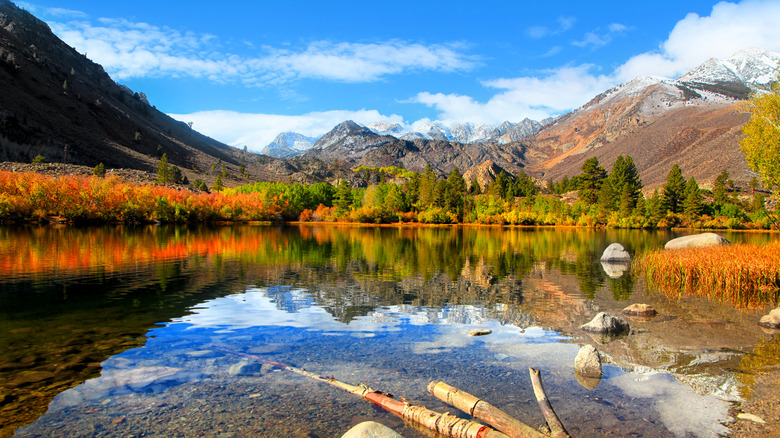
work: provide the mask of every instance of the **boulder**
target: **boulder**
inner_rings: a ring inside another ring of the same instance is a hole
[[[589,332],[601,334],[618,335],[629,331],[630,327],[627,321],[620,317],[610,315],[604,312],[600,312],[588,323],[581,326],[581,329]]]
[[[631,258],[629,254],[621,244],[617,243],[613,243],[606,248],[601,257],[600,261],[605,262],[617,262],[626,263],[630,262]]]
[[[601,264],[604,271],[610,278],[617,279],[623,276],[630,268],[630,262],[612,262],[600,261]]]
[[[715,233],[708,232],[699,234],[685,236],[673,239],[667,242],[664,248],[668,250],[688,248],[698,248],[723,245],[727,245],[731,243],[721,236]]]
[[[585,377],[599,377],[603,374],[602,369],[600,356],[597,350],[591,345],[585,345],[579,351],[575,359],[575,372]]]
[[[780,306],[779,308],[774,309],[767,315],[762,316],[758,324],[763,327],[774,329],[780,329]]]
[[[254,361],[244,360],[239,362],[232,365],[228,370],[228,374],[232,376],[251,376],[258,375],[262,374],[262,364]]]
[[[483,336],[488,335],[492,333],[492,330],[486,329],[474,329],[469,332],[469,335],[474,336]]]
[[[403,438],[401,435],[389,428],[379,423],[371,421],[366,421],[355,425],[340,438]]]
[[[650,317],[656,316],[657,314],[656,310],[652,306],[645,304],[641,304],[635,303],[623,309],[622,312],[627,315],[635,316]]]

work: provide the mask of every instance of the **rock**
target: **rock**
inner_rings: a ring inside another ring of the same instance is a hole
[[[247,360],[243,360],[239,362],[232,365],[228,370],[228,374],[232,376],[253,376],[256,374],[261,374],[262,370],[262,365],[257,362]]]
[[[737,416],[738,419],[751,421],[757,423],[762,424],[766,424],[766,423],[762,418],[757,416],[753,414],[745,413],[739,413]]]
[[[584,388],[589,389],[595,389],[600,384],[601,380],[601,376],[597,377],[587,377],[575,372],[575,376],[577,380]]]
[[[492,333],[492,330],[486,329],[474,329],[476,330],[471,330],[468,335],[475,336],[483,336],[488,335]]]
[[[355,425],[340,438],[403,438],[401,435],[389,428],[379,423],[371,421],[366,421]]]
[[[581,329],[590,332],[602,334],[618,335],[629,331],[630,327],[627,321],[620,317],[610,315],[604,312],[600,312],[588,323],[581,326]]]
[[[628,263],[631,259],[629,254],[621,244],[617,243],[612,243],[604,251],[600,260],[603,262],[621,262]]]
[[[616,279],[622,277],[630,268],[630,262],[611,262],[601,261],[602,268],[603,268],[605,273],[611,278]]]
[[[641,304],[635,303],[623,309],[622,312],[627,315],[647,317],[652,317],[658,315],[655,309],[649,305],[645,304]]]
[[[758,324],[763,327],[774,329],[780,329],[780,318],[770,314],[771,315],[766,315],[762,316]]]
[[[730,242],[721,236],[715,233],[702,233],[693,235],[685,236],[670,240],[665,245],[665,249],[670,250],[688,248],[698,248],[730,244]]]
[[[603,374],[601,364],[601,359],[597,350],[591,345],[585,345],[579,351],[575,359],[575,372],[585,377],[599,377]]]

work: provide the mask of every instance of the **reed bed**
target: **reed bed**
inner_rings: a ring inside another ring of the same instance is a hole
[[[638,266],[646,275],[649,284],[656,287],[671,298],[679,298],[684,294],[696,294],[729,303],[739,308],[758,308],[777,304],[780,297],[780,241],[764,245],[736,244],[716,247],[675,250],[655,250],[644,253],[637,260]]]

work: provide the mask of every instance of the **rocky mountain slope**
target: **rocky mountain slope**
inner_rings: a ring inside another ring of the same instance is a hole
[[[1,159],[9,161],[28,161],[36,155],[41,155],[52,161],[62,161],[93,166],[100,162],[109,167],[155,168],[153,157],[166,153],[170,161],[186,168],[201,169],[206,158],[232,163],[236,162],[228,146],[198,133],[185,124],[174,120],[150,105],[143,95],[116,84],[102,68],[58,39],[43,22],[6,0],[0,0],[0,81],[3,91],[0,96]]]
[[[608,170],[618,155],[630,155],[637,164],[646,187],[655,188],[663,183],[670,168],[678,162],[687,178],[693,176],[706,186],[725,169],[739,184],[746,185],[755,174],[749,170],[739,146],[742,127],[749,117],[741,108],[742,102],[755,90],[766,89],[771,81],[773,69],[780,63],[780,54],[756,49],[742,51],[724,61],[711,59],[691,70],[677,80],[655,77],[641,77],[602,93],[581,108],[563,116],[538,133],[529,143],[529,169],[542,179],[576,175],[585,159],[596,156]]]

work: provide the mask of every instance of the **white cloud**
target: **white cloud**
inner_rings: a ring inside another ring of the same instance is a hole
[[[610,72],[603,72],[591,65],[565,66],[533,76],[497,79],[483,82],[484,86],[502,90],[485,102],[480,102],[469,96],[426,92],[418,93],[410,102],[422,103],[438,110],[442,119],[448,121],[480,121],[498,123],[504,120],[517,121],[527,117],[537,120],[569,111],[586,103],[595,96],[611,87],[643,75],[655,75],[675,78],[712,57],[727,58],[738,51],[752,47],[780,52],[780,2],[774,1],[746,0],[738,4],[722,2],[715,5],[708,17],[690,14],[678,22],[670,33],[668,39],[660,44],[658,50],[636,55]],[[590,35],[580,42],[584,46],[603,45],[608,39],[628,30],[625,25],[614,23],[607,27],[606,33]],[[541,37],[548,35],[537,28],[533,36]]]
[[[114,19],[100,19],[97,24],[84,20],[49,23],[55,33],[67,43],[102,65],[116,79],[144,77],[187,77],[206,78],[213,81],[252,85],[275,84],[298,78],[313,78],[349,82],[369,82],[378,80],[387,75],[423,70],[448,72],[472,69],[476,64],[477,60],[462,53],[463,46],[456,44],[439,44],[427,45],[396,40],[373,43],[359,43],[318,41],[298,50],[265,47],[254,57],[223,53],[216,37],[146,24]]]
[[[526,34],[533,39],[538,39],[556,35],[564,32],[570,29],[575,24],[576,20],[574,17],[568,17],[562,16],[557,18],[557,27],[537,26],[533,26],[526,29]]]
[[[205,111],[188,114],[168,114],[173,118],[186,122],[193,122],[193,129],[225,143],[239,147],[247,145],[249,149],[259,152],[263,148],[274,140],[277,135],[283,132],[291,131],[313,137],[321,135],[329,131],[338,124],[346,120],[351,120],[365,125],[380,120],[384,120],[393,123],[403,124],[403,118],[398,115],[384,115],[374,110],[347,111],[343,110],[335,110],[322,112],[314,112],[302,115],[282,115],[241,113],[230,111]]]
[[[573,45],[580,47],[586,47],[590,46],[596,48],[604,46],[611,42],[615,37],[624,33],[630,29],[626,26],[619,23],[613,23],[607,26],[607,31],[605,32],[600,29],[586,33],[584,38],[581,40],[572,42]]]
[[[445,121],[467,121],[491,123],[500,123],[504,121],[519,121],[526,117],[539,120],[582,105],[589,99],[613,85],[613,80],[609,77],[592,73],[593,66],[585,65],[576,67],[566,67],[546,72],[539,76],[504,79],[483,82],[484,86],[504,90],[483,104],[468,96],[449,94],[419,93],[413,101],[433,107],[440,111],[441,119]]]
[[[689,14],[675,25],[667,40],[662,43],[657,51],[640,54],[632,58],[616,70],[616,78],[623,82],[640,75],[656,75],[670,77],[677,77],[711,57],[724,59],[741,50],[753,47],[780,52],[780,1],[754,1],[748,0],[738,4],[726,2],[719,3],[714,6],[709,16],[700,16],[696,14]]]

